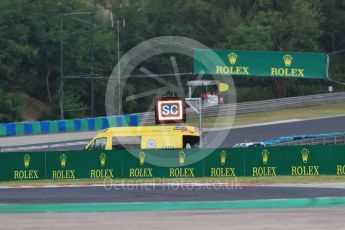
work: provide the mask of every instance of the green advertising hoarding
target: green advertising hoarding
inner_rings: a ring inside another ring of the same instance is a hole
[[[332,161],[337,162],[339,159],[331,157],[331,146],[291,146],[287,147],[277,147],[254,149],[256,148],[248,148],[246,151],[246,159],[245,166],[246,164],[245,176],[277,176],[281,175],[298,176],[309,176],[330,175],[334,173],[335,166],[332,166]]]
[[[245,176],[245,148],[234,148],[232,149],[215,149],[214,152],[204,159],[204,177],[228,177]]]
[[[226,177],[249,176],[257,177],[268,176],[308,176],[331,175],[345,175],[345,144],[341,145],[324,145],[300,146],[237,148],[201,149],[142,150],[86,151],[27,152],[16,152],[0,153],[0,181],[49,179],[53,180],[70,179],[84,179],[141,178],[183,178],[206,177]]]
[[[306,78],[327,79],[327,55],[323,53],[288,52],[260,51],[219,50],[195,49],[194,52],[194,74],[210,74],[215,75],[238,76],[272,77],[289,78]]]
[[[85,178],[92,179],[115,178],[122,178],[122,169],[123,155],[127,152],[123,150],[117,151],[81,151],[59,152],[46,152],[46,179],[74,179]]]
[[[0,180],[4,181],[19,180],[34,180],[45,179],[45,152],[36,152],[28,153],[24,152],[14,153],[8,152],[10,153],[0,153]]]
[[[123,178],[152,178],[156,177],[163,178],[183,178],[204,177],[204,170],[203,168],[204,164],[203,160],[207,155],[207,151],[198,149],[180,150],[175,150],[133,150],[129,153],[124,156],[124,162],[127,162],[123,166]]]

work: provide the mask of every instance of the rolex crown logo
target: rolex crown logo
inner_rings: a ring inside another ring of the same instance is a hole
[[[181,166],[183,166],[185,162],[185,160],[186,154],[182,151],[181,150],[178,154],[179,162]]]
[[[269,156],[269,151],[266,149],[265,148],[262,152],[262,158],[263,164],[267,164]]]
[[[28,168],[30,164],[30,158],[31,158],[29,154],[25,154],[24,159],[24,164],[25,168]]]
[[[227,156],[227,153],[223,150],[220,154],[221,165],[225,165]]]
[[[301,151],[301,155],[303,163],[307,163],[309,154],[310,152],[307,148],[303,148]]]
[[[139,161],[140,165],[144,165],[145,161],[145,157],[146,155],[142,150],[139,154]]]
[[[67,156],[65,154],[61,154],[60,159],[60,163],[62,168],[65,168],[67,159]]]
[[[228,57],[230,64],[234,65],[236,63],[238,55],[236,53],[232,52],[228,54]]]
[[[283,56],[284,65],[287,67],[290,67],[292,63],[293,57],[291,55],[287,54]]]
[[[105,153],[101,153],[99,157],[100,159],[100,163],[102,167],[104,167],[106,160],[106,154]]]

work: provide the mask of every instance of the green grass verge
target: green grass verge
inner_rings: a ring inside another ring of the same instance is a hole
[[[239,183],[262,184],[270,184],[289,183],[294,184],[323,183],[345,183],[345,177],[341,176],[328,176],[323,176],[286,176],[264,177],[227,177],[213,178],[209,177],[199,178],[163,178],[141,179],[109,179],[105,180],[101,179],[88,179],[66,180],[56,180],[16,181],[6,181],[0,182],[0,186],[28,186],[32,185],[36,186],[43,185],[76,185],[105,184],[119,184],[126,183],[130,184],[135,183],[141,184],[139,183]]]
[[[288,109],[276,110],[266,112],[262,112],[242,114],[237,114],[234,121],[234,126],[242,125],[246,125],[260,123],[292,119],[304,119],[324,117],[328,116],[345,115],[345,103],[334,103],[332,104],[321,105],[315,106],[305,107]],[[222,116],[217,119],[214,117],[209,117],[203,118],[203,128],[209,128],[226,127],[230,126],[232,118],[229,116]],[[198,126],[198,119],[191,119],[188,123]]]

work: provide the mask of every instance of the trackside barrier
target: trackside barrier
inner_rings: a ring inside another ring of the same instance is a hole
[[[23,180],[52,179],[73,179],[88,178],[92,179],[113,178],[180,178],[203,177],[224,177],[247,176],[270,176],[289,175],[294,176],[345,175],[345,145],[314,146],[295,146],[260,148],[238,148],[212,149],[212,153],[208,154],[211,149],[150,150],[134,150],[130,153],[125,150],[106,151],[30,152],[12,152],[0,153],[0,181]],[[164,168],[161,163],[167,164]],[[161,164],[156,165],[157,161]]]
[[[140,124],[154,124],[154,112],[147,112],[145,113],[124,115],[120,116],[116,116],[92,118],[67,120],[48,121],[36,122],[29,122],[0,124],[0,137],[7,136],[14,136],[57,133],[64,132],[93,131],[103,129],[108,127],[137,126]],[[338,92],[336,93],[331,93],[312,95],[294,97],[257,101],[238,103],[236,105],[236,111],[234,110],[235,106],[231,104],[227,104],[219,106],[203,107],[202,112],[204,117],[221,116],[233,115],[236,112],[238,114],[269,111],[280,109],[294,108],[307,106],[320,105],[331,103],[345,102],[345,92]],[[187,119],[195,118],[199,116],[191,109],[187,107]]]
[[[47,134],[58,133],[71,132],[92,131],[104,129],[110,127],[134,126],[138,126],[140,121],[139,115],[123,115],[119,116],[114,116],[91,118],[78,119],[64,120],[44,121],[36,122],[28,122],[14,123],[0,124],[0,137],[5,136],[17,136],[30,135]]]
[[[267,145],[281,146],[288,145],[295,145],[326,144],[338,144],[345,143],[345,132],[334,132],[336,133],[318,134],[308,134],[306,135],[288,136],[262,141]]]
[[[312,95],[292,97],[258,101],[244,102],[233,104],[225,104],[217,106],[213,106],[203,107],[202,110],[203,117],[222,116],[226,116],[235,114],[241,114],[261,112],[283,109],[297,108],[309,106],[324,105],[324,104],[345,102],[345,92],[338,92],[336,93],[329,93]],[[141,124],[154,124],[154,112],[146,112],[141,114]],[[198,114],[193,110],[187,107],[186,112],[187,119],[198,118]]]

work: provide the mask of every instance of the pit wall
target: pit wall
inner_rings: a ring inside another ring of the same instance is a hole
[[[129,152],[125,150],[107,151],[81,151],[37,152],[10,152],[0,153],[0,181],[51,179],[78,179],[87,178],[91,179],[114,178],[177,178],[255,176],[277,176],[281,175],[300,176],[345,175],[345,145],[314,146],[293,146],[262,148],[236,148],[214,149],[150,150],[133,150]]]
[[[137,126],[139,125],[140,119],[140,115],[122,115],[120,116],[99,117],[93,118],[76,119],[64,120],[42,121],[31,122],[11,123],[0,124],[0,137],[11,136],[37,135],[44,134],[62,133],[69,132],[75,132],[90,131],[101,130],[110,127]]]

